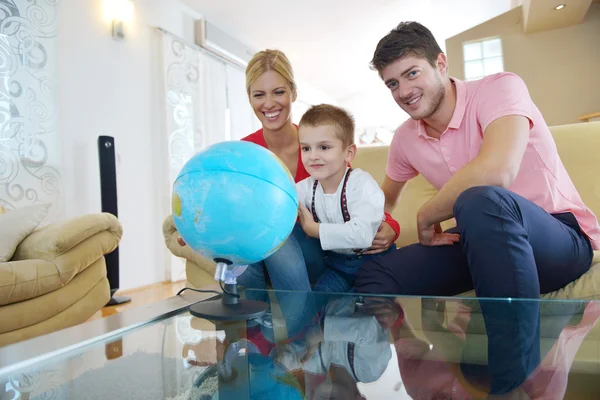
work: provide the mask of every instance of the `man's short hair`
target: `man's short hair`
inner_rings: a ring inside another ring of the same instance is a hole
[[[429,64],[435,67],[437,58],[442,51],[430,30],[418,22],[401,22],[396,28],[391,31],[379,41],[376,47],[373,58],[370,64],[372,69],[377,70],[380,75],[383,69],[394,62],[408,55],[416,56],[427,60]]]

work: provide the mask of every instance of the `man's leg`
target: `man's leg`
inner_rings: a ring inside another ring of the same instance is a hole
[[[454,207],[454,213],[476,293],[479,298],[518,298],[538,299],[541,293],[554,291],[575,280],[588,270],[591,264],[592,254],[590,243],[581,233],[576,221],[570,214],[554,217],[530,201],[510,191],[498,187],[482,186],[468,189],[459,196]],[[489,344],[488,351],[489,369],[492,380],[491,392],[495,394],[506,393],[519,386],[540,363],[540,340],[539,301],[502,301],[481,299],[480,303],[485,323]]]
[[[467,291],[473,288],[466,257],[459,242],[453,245],[432,247],[424,246],[419,243],[402,247],[397,250],[364,263],[359,270],[355,283],[355,291],[361,293],[388,294],[426,296],[453,296]]]
[[[475,286],[477,297],[539,298],[539,294],[556,290],[576,279],[590,268],[592,253],[590,244],[580,233],[575,221],[567,215],[556,219],[531,202],[507,190],[496,187],[477,187],[466,190],[457,200],[454,210],[462,243],[450,246],[426,247],[418,244],[404,247],[393,253],[366,264],[362,267],[356,282],[356,290],[365,293],[379,293],[441,296],[458,294]],[[482,305],[489,342],[489,362],[494,384],[493,389],[497,394],[526,376],[539,360],[539,304],[535,302],[512,302],[513,308],[508,312],[504,301],[484,301]],[[507,365],[501,361],[507,358],[507,349],[514,355],[514,362]],[[524,354],[538,354],[533,359],[518,360]]]
[[[559,289],[578,278],[590,268],[593,254],[590,243],[582,234],[576,221],[571,214],[554,217],[530,201],[510,191],[497,187],[481,186],[468,189],[459,196],[454,207],[454,213],[461,238],[461,243],[467,258],[476,292],[479,297],[539,298],[540,293],[548,293]]]

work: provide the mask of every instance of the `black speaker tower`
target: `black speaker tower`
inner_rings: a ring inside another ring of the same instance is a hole
[[[101,200],[102,212],[108,212],[118,218],[116,169],[115,148],[114,138],[110,136],[99,136],[98,141],[98,147],[100,176]],[[131,301],[131,298],[123,296],[115,296],[115,292],[119,289],[119,249],[118,247],[112,252],[105,255],[107,271],[107,278],[110,284],[111,298],[106,306],[121,304]]]

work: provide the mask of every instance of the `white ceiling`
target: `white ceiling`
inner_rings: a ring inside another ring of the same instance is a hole
[[[203,15],[214,24],[257,50],[268,48],[278,48],[285,52],[292,61],[297,78],[307,82],[336,100],[342,102],[372,89],[373,85],[382,85],[375,71],[370,70],[368,65],[378,40],[401,21],[416,20],[429,27],[444,50],[445,39],[510,10],[512,0],[302,0],[179,0]]]

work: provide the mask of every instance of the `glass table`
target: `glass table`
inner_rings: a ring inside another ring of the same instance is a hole
[[[267,302],[270,310],[258,318],[246,321],[212,321],[191,315],[188,306],[209,297],[188,291],[174,298],[9,346],[0,349],[0,399],[166,399],[189,400],[226,399],[511,399],[599,399],[600,393],[600,301],[540,301],[534,300],[371,296],[246,290],[241,297]]]

